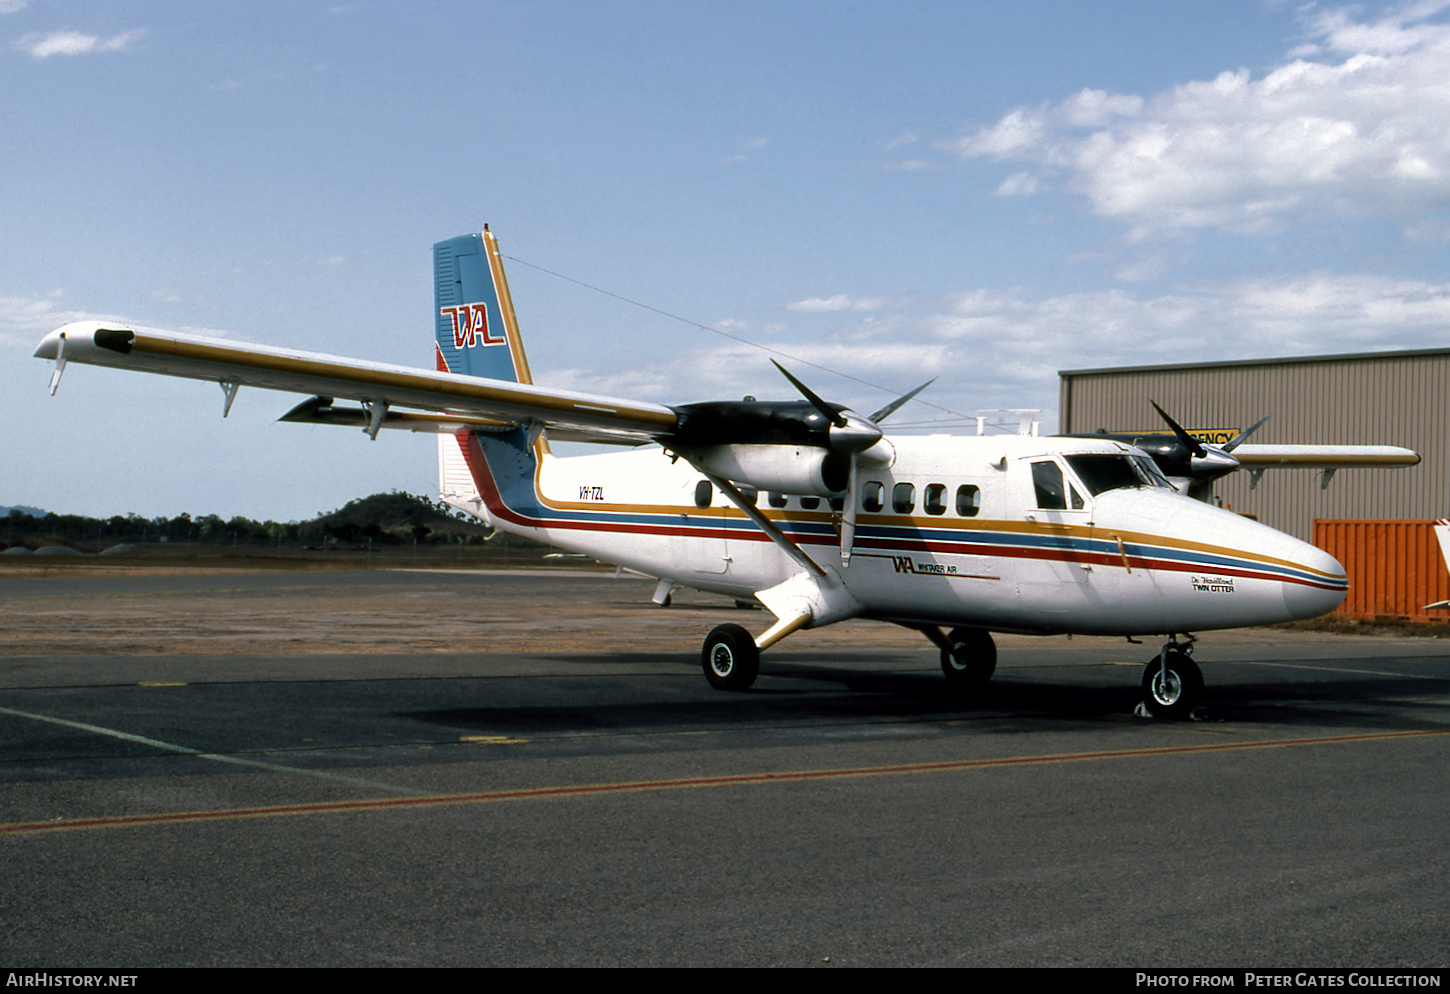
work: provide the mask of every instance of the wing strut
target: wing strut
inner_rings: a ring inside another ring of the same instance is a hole
[[[700,469],[702,474],[715,486],[780,548],[810,574],[820,579],[827,579],[827,573],[816,563],[788,536],[756,507],[750,503],[731,482]]]
[[[756,591],[755,597],[778,618],[777,622],[755,640],[755,648],[762,651],[801,628],[822,626],[859,615],[864,608],[834,570],[827,570],[815,562],[788,536],[756,507],[750,503],[731,482],[701,470],[703,475],[804,570],[771,588]]]

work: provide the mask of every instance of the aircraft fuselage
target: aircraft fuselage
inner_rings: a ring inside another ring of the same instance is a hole
[[[1180,494],[1145,471],[1134,485],[1117,485],[1146,455],[1115,441],[1038,437],[891,437],[863,456],[857,470],[854,534],[844,551],[841,535],[846,509],[825,498],[758,492],[755,505],[859,602],[858,616],[923,625],[955,625],[1010,632],[1119,635],[1188,632],[1281,622],[1318,616],[1338,605],[1347,591],[1343,567],[1329,555],[1284,533]],[[542,458],[531,478],[482,495],[484,515],[502,530],[525,535],[686,586],[746,599],[799,573],[801,567],[694,468],[652,446],[622,453]]]

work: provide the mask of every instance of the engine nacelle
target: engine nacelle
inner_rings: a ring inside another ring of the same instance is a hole
[[[691,462],[704,471],[735,483],[784,494],[830,497],[841,493],[849,486],[850,457],[843,453],[832,452],[817,447],[786,444],[728,444],[691,449],[688,454]]]

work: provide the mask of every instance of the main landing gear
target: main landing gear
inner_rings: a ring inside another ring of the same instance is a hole
[[[1159,654],[1148,661],[1143,673],[1142,683],[1145,709],[1154,717],[1180,720],[1189,718],[1202,702],[1205,684],[1200,669],[1191,657],[1193,639],[1190,635],[1187,641],[1179,642],[1172,638],[1165,644]]]
[[[942,671],[951,690],[960,693],[977,692],[986,685],[995,671],[997,656],[995,644],[990,633],[983,629],[958,627],[945,634],[937,626],[909,626],[917,628],[939,647]]]
[[[997,654],[991,634],[983,629],[956,628],[946,635],[938,628],[932,626],[919,629],[941,649],[941,668],[952,691],[965,693],[978,691],[986,685],[995,671]],[[748,631],[737,624],[722,624],[713,629],[704,641],[701,653],[702,670],[710,685],[719,690],[744,691],[750,688],[758,677],[760,666],[760,649]]]
[[[702,647],[701,660],[704,674],[711,686],[719,690],[744,691],[751,687],[759,674],[760,652],[754,639],[747,630],[737,624],[722,624],[713,629],[707,637]]]
[[[941,667],[951,690],[962,692],[975,692],[986,685],[995,671],[997,655],[995,645],[990,633],[982,629],[954,628],[946,637],[950,645],[941,647]]]

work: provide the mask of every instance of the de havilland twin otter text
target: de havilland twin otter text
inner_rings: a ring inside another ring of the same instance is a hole
[[[1408,465],[1419,459],[1409,450],[1379,446],[1202,445],[1172,422],[1174,452],[1152,454],[1115,436],[886,436],[880,426],[915,390],[867,417],[824,400],[786,372],[804,400],[716,401],[670,406],[554,389],[533,384],[494,237],[486,230],[435,245],[435,371],[90,321],[68,324],[44,337],[35,355],[55,361],[52,393],[67,363],[77,362],[219,382],[226,412],[241,385],[311,395],[282,420],[359,426],[373,437],[384,427],[436,432],[443,499],[504,532],[523,535],[659,578],[658,602],[679,585],[761,603],[777,620],[758,635],[728,623],[711,630],[702,649],[703,674],[718,689],[745,690],[757,679],[762,651],[796,632],[857,617],[915,628],[939,647],[946,680],[961,689],[981,686],[996,668],[992,632],[1169,637],[1142,675],[1147,706],[1157,715],[1184,716],[1199,704],[1203,686],[1187,633],[1312,618],[1336,608],[1347,592],[1346,570],[1331,555],[1287,535],[1181,492],[1238,467]],[[550,440],[607,442],[631,448],[568,458],[551,453]]]

